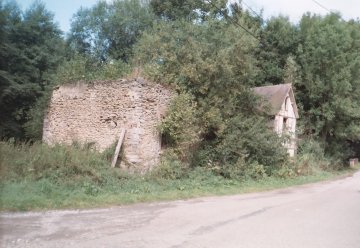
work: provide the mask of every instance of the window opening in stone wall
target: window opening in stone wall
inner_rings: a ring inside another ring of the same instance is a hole
[[[285,110],[288,111],[289,107],[290,103],[291,105],[290,97],[286,97],[285,102]]]
[[[287,132],[288,130],[288,118],[284,117],[283,120],[283,131]]]
[[[268,116],[267,126],[269,130],[273,130],[274,128],[275,125],[276,127],[276,117],[274,116]]]

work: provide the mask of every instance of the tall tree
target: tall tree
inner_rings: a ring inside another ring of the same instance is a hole
[[[336,14],[331,14],[324,17],[308,14],[304,15],[300,23],[300,32],[301,44],[297,50],[298,63],[301,69],[301,80],[296,85],[298,92],[299,99],[303,105],[303,112],[305,129],[305,133],[320,137],[326,147],[326,151],[331,154],[336,154],[342,157],[346,157],[352,151],[347,148],[347,144],[351,144],[360,140],[360,47],[360,23],[355,21],[345,22]]]
[[[260,29],[260,38],[261,42],[256,52],[256,56],[259,62],[257,66],[261,69],[258,75],[257,83],[261,85],[265,83],[269,84],[278,84],[283,82],[285,70],[284,70],[289,56],[295,56],[297,47],[299,43],[298,32],[296,26],[291,23],[287,17],[280,16],[271,18],[266,23],[263,28]]]
[[[151,11],[147,3],[140,0],[119,0],[111,3],[105,1],[101,1],[91,8],[81,8],[74,16],[72,20],[70,34],[68,38],[68,42],[73,49],[79,53],[93,56],[96,60],[103,61],[110,59],[122,60],[128,62],[132,54],[132,48],[142,32],[146,29],[152,26],[155,17]]]
[[[0,127],[0,137],[11,137],[24,138],[24,132],[23,125],[28,119],[28,111],[39,97],[42,95],[45,85],[49,83],[49,74],[54,70],[61,59],[63,41],[61,36],[61,32],[53,19],[53,14],[46,10],[45,5],[40,2],[36,2],[26,11],[22,13],[17,5],[13,2],[6,2],[5,4],[1,2],[0,7],[1,18],[3,23],[1,31],[2,39],[0,49],[1,54],[0,65],[0,83],[1,87],[0,98],[0,114],[1,118]]]
[[[221,16],[223,12],[227,12],[227,0],[213,0],[209,1],[201,0],[150,0],[150,5],[154,13],[163,20],[171,21],[180,20],[192,21],[197,20],[203,21],[205,19],[210,15],[212,17],[220,15]]]

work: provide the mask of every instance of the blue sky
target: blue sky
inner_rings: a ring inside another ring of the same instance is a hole
[[[356,19],[360,17],[360,0],[299,0],[295,1],[291,0],[243,0],[243,2],[254,10],[259,13],[263,9],[265,18],[275,15],[283,14],[289,17],[291,21],[296,22],[301,18],[302,14],[308,11],[314,13],[321,14],[325,14],[329,13],[323,7],[331,11],[338,11],[342,14],[343,18],[347,20],[352,18]],[[64,32],[68,32],[70,29],[70,20],[80,7],[91,7],[99,0],[42,0],[46,5],[47,9],[55,14],[55,20]],[[16,0],[22,9],[28,8],[34,0]],[[229,0],[233,2],[237,0]],[[323,6],[324,7],[319,6],[319,4]]]
[[[59,25],[60,29],[66,32],[70,30],[70,20],[75,12],[76,14],[77,10],[79,10],[81,6],[84,7],[90,7],[94,5],[99,0],[44,0],[41,2],[45,3],[47,9],[55,14],[55,20]],[[28,8],[35,0],[15,0],[23,10]]]

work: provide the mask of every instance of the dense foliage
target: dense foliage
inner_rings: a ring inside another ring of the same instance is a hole
[[[0,7],[0,137],[22,139],[40,136],[43,109],[46,104],[45,94],[50,83],[67,83],[79,80],[89,80],[120,77],[129,72],[131,67],[140,67],[144,77],[170,86],[180,95],[174,101],[170,112],[160,127],[172,161],[177,160],[188,167],[197,166],[206,167],[226,177],[243,177],[246,170],[251,177],[265,176],[287,171],[287,156],[281,144],[284,140],[273,133],[268,126],[268,117],[257,108],[260,100],[250,92],[252,87],[270,84],[293,83],[300,114],[298,134],[304,141],[299,151],[308,144],[325,157],[341,161],[353,156],[360,156],[360,24],[358,20],[345,21],[337,14],[330,13],[324,17],[305,13],[299,24],[293,24],[284,16],[273,17],[265,21],[261,15],[246,10],[237,4],[227,5],[225,0],[202,1],[154,0],[147,1],[135,0],[100,1],[91,8],[82,8],[73,16],[70,33],[63,37],[53,18],[42,3],[37,2],[23,13],[14,2],[0,0]],[[306,161],[307,155],[301,152],[299,160]]]
[[[121,1],[116,1],[109,3],[105,1],[99,1],[96,5],[91,8],[81,8],[74,16],[72,20],[70,33],[68,39],[69,44],[75,51],[92,56],[95,60],[102,61],[113,59],[117,60],[119,59],[128,62],[132,54],[132,47],[135,43],[143,31],[150,27],[155,19],[155,17],[148,5],[140,0],[125,0]]]
[[[297,62],[301,69],[299,72],[302,80],[296,86],[299,92],[298,96],[303,105],[303,120],[305,131],[310,134],[321,139],[328,153],[341,156],[340,152],[346,156],[353,152],[347,147],[354,142],[359,141],[360,137],[360,29],[359,22],[351,22],[347,23],[341,20],[339,16],[335,15],[330,15],[323,18],[316,16],[305,15],[301,20],[299,33],[302,43],[298,46],[297,55]]]
[[[226,164],[236,165],[239,159],[245,163],[255,162],[268,168],[273,168],[285,161],[285,152],[277,138],[267,126],[267,120],[256,108],[258,99],[256,99],[248,89],[254,85],[257,72],[256,63],[253,53],[258,44],[252,37],[246,36],[237,27],[222,20],[211,20],[198,26],[183,20],[156,24],[153,29],[146,31],[136,47],[136,59],[144,63],[144,69],[153,80],[172,85],[177,88],[179,92],[184,92],[192,97],[196,104],[196,108],[192,112],[194,121],[190,121],[188,116],[184,116],[191,108],[183,101],[181,106],[171,110],[177,113],[171,113],[165,121],[167,134],[171,136],[177,149],[181,148],[179,140],[184,140],[192,144],[192,148],[186,156],[182,150],[180,158],[187,161],[191,160],[192,165],[206,165],[217,167]],[[267,149],[264,141],[269,142]],[[193,135],[195,130],[198,135]],[[271,175],[271,169],[267,171]]]
[[[42,94],[49,83],[52,74],[63,57],[64,43],[60,30],[53,20],[53,14],[46,10],[45,5],[39,2],[35,2],[27,11],[21,12],[18,6],[13,2],[4,2],[0,0],[0,34],[1,38],[0,49],[0,114],[1,118],[0,125],[0,137],[8,137],[25,138],[24,124],[28,121],[28,112],[31,107]]]

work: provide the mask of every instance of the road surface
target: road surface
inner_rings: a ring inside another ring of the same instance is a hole
[[[88,210],[55,211],[20,213],[0,213],[1,247],[125,247],[148,247],[153,248],[172,247],[210,247],[279,248],[360,248],[360,171],[351,177],[335,181],[308,185],[267,192],[231,196],[202,198],[190,200],[116,207],[104,209]]]

